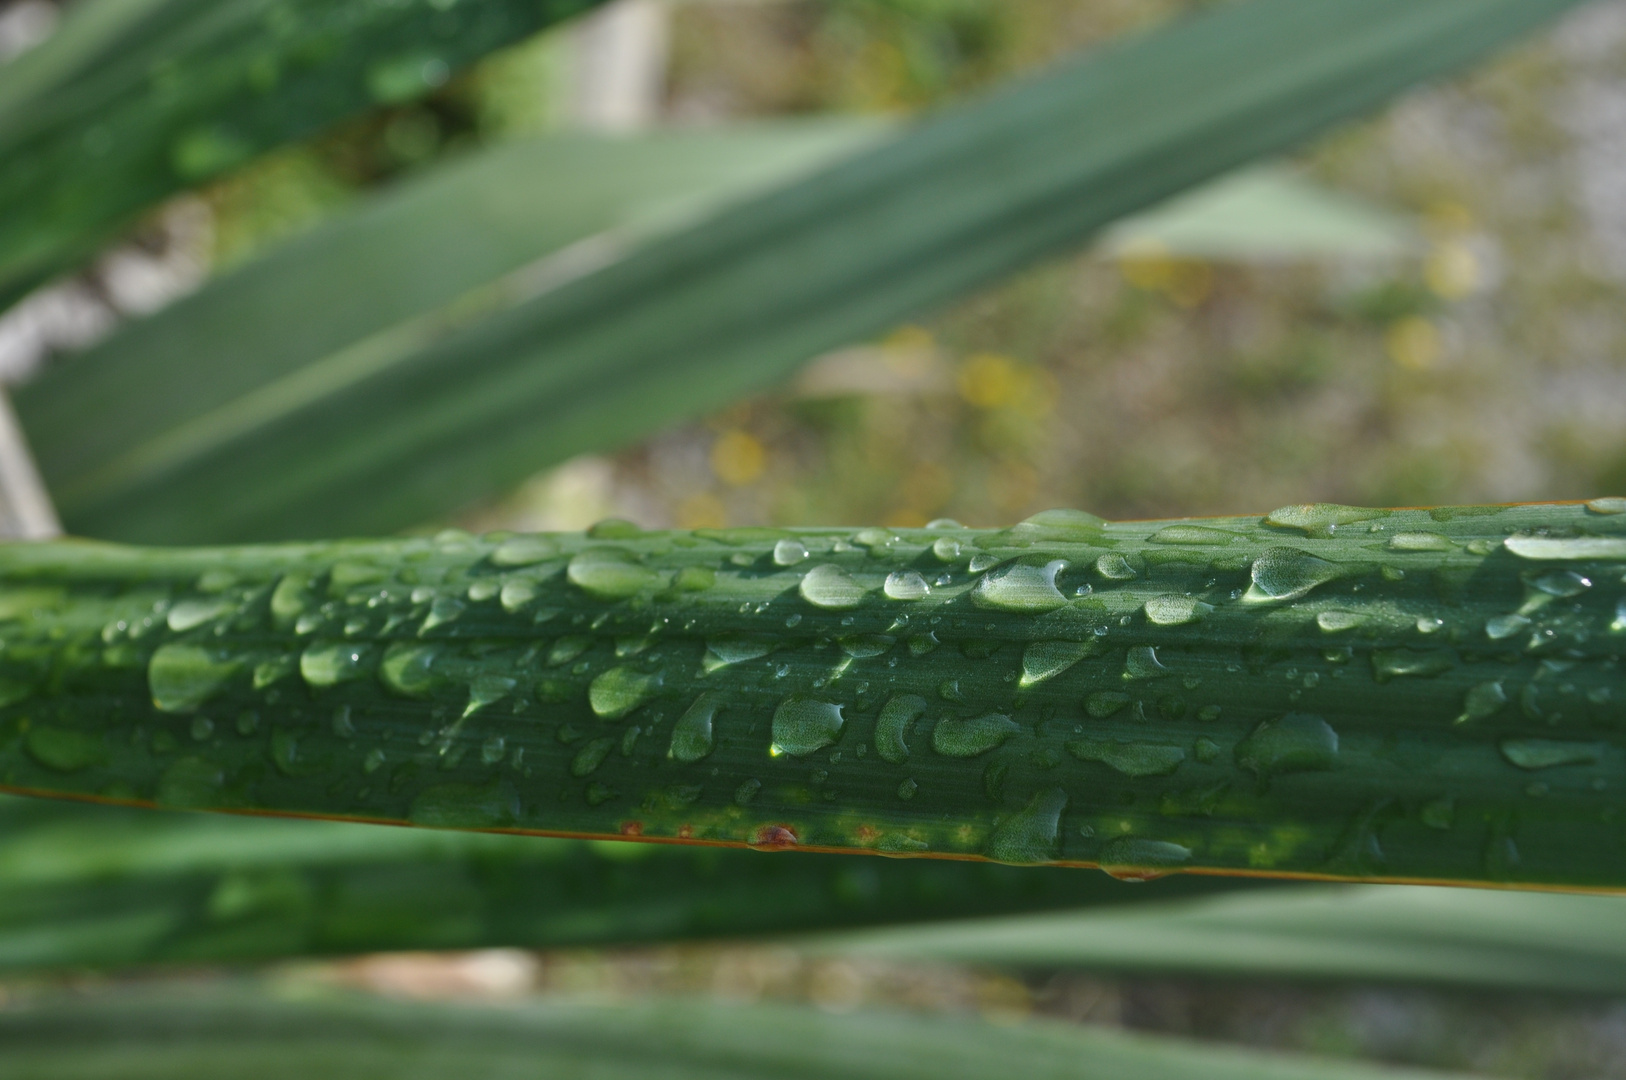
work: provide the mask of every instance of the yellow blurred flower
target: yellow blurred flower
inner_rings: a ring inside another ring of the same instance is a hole
[[[767,453],[761,442],[747,432],[735,429],[724,432],[714,443],[710,455],[710,464],[715,475],[725,483],[735,486],[747,485],[760,477],[766,469]]]
[[[1425,281],[1431,290],[1443,299],[1456,300],[1466,297],[1477,290],[1483,277],[1478,260],[1469,246],[1459,240],[1447,240],[1435,245],[1424,266]]]
[[[676,523],[679,528],[688,529],[711,528],[722,528],[727,525],[726,508],[720,499],[714,494],[702,492],[687,497],[677,506]]]
[[[1426,370],[1437,362],[1441,353],[1441,338],[1437,327],[1430,321],[1419,316],[1412,316],[1397,321],[1388,328],[1385,337],[1385,345],[1390,358],[1399,366],[1412,370]]]
[[[978,408],[991,409],[1010,403],[1027,386],[1027,376],[1013,359],[999,354],[981,353],[972,356],[962,363],[957,378],[957,386],[961,396],[966,402]]]

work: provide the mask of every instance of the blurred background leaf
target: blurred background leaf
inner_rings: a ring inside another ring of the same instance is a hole
[[[1569,6],[1568,0],[1447,0],[1422,7],[1388,0],[1254,0],[1106,49],[1014,89],[951,111],[829,172],[790,185],[586,274],[568,273],[486,309],[480,318],[355,348],[244,396],[199,403],[145,438],[92,461],[61,465],[52,452],[98,421],[75,405],[108,353],[58,365],[19,395],[18,408],[71,531],[143,542],[220,541],[391,531],[503,492],[546,463],[643,435],[776,381],[816,353],[852,341],[1039,258],[1073,247],[1109,221],[1248,160],[1285,148],[1421,80],[1471,60]],[[140,414],[133,400],[119,399],[117,409]]]

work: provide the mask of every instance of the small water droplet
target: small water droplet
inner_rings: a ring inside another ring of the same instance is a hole
[[[183,632],[201,626],[231,612],[235,606],[230,602],[218,596],[205,599],[189,599],[178,602],[168,612],[166,621],[170,631]]]
[[[1171,545],[1216,546],[1228,545],[1244,538],[1240,534],[1204,526],[1180,524],[1163,527],[1149,537],[1148,541],[1152,543]]]
[[[1437,632],[1445,626],[1444,620],[1435,617],[1425,616],[1419,616],[1416,620],[1415,625],[1418,632],[1425,634],[1432,634]]]
[[[1374,650],[1371,656],[1375,680],[1381,684],[1397,677],[1431,678],[1457,667],[1456,657],[1448,650],[1419,651],[1403,648]]]
[[[912,778],[907,778],[898,785],[896,792],[897,796],[900,800],[907,801],[912,799],[918,790],[918,783]]]
[[[382,748],[374,747],[364,756],[362,765],[364,773],[370,775],[375,772],[386,763],[386,755]]]
[[[493,735],[483,742],[481,748],[481,762],[489,767],[500,763],[506,754],[506,743],[504,737],[500,735]]]
[[[1392,551],[1403,552],[1447,552],[1453,550],[1454,546],[1450,540],[1443,535],[1427,532],[1406,532],[1394,534],[1387,543],[1387,548]]]
[[[1099,557],[1094,564],[1096,573],[1110,581],[1126,581],[1135,579],[1138,575],[1124,556],[1116,553],[1108,553]]]
[[[438,627],[453,622],[462,614],[466,607],[463,601],[455,597],[447,596],[439,596],[431,604],[429,614],[420,628],[420,635]]]
[[[572,777],[583,778],[595,772],[615,747],[617,740],[613,737],[599,737],[591,740],[582,746],[573,758],[569,770]]]
[[[535,599],[537,591],[533,583],[518,578],[504,583],[500,592],[500,604],[505,611],[511,614],[520,611]]]
[[[818,607],[829,610],[845,610],[859,607],[868,590],[841,567],[831,564],[824,564],[813,568],[801,581],[799,589],[801,596],[808,602]]]
[[[897,543],[899,538],[884,529],[871,527],[861,530],[853,536],[853,543],[870,549],[872,553],[882,553],[888,550]]]
[[[889,651],[895,643],[895,639],[887,635],[876,634],[847,635],[839,639],[840,646],[846,655],[855,659],[868,659],[883,655]]]
[[[761,658],[772,652],[774,646],[771,640],[740,634],[726,634],[707,640],[707,650],[702,659],[702,671],[708,674],[734,664]]]
[[[1492,716],[1501,710],[1509,701],[1501,681],[1485,681],[1467,691],[1464,700],[1463,712],[1454,720],[1455,724],[1462,724]]]
[[[1190,848],[1174,842],[1131,836],[1121,836],[1107,843],[1098,857],[1098,863],[1103,871],[1120,880],[1142,880],[1159,876],[1170,868],[1180,866],[1189,861],[1192,853]]]
[[[1592,582],[1587,578],[1572,571],[1557,571],[1539,576],[1529,584],[1545,595],[1561,598],[1569,598],[1579,595],[1591,586]]]
[[[1319,613],[1316,619],[1317,625],[1323,632],[1331,634],[1345,632],[1359,626],[1366,621],[1365,616],[1358,613],[1330,610]]]
[[[1123,678],[1131,680],[1139,680],[1155,678],[1170,674],[1170,670],[1161,663],[1153,646],[1133,646],[1127,652]]]
[[[1084,641],[1067,641],[1063,640],[1036,642],[1025,647],[1022,658],[1022,671],[1019,686],[1024,689],[1048,680],[1068,670],[1082,660],[1098,652],[1101,646],[1099,638],[1092,637]]]
[[[1372,509],[1325,503],[1290,505],[1276,510],[1265,517],[1267,524],[1283,528],[1297,529],[1312,537],[1330,538],[1339,526],[1389,517],[1392,511],[1384,509]]]
[[[521,567],[533,565],[557,556],[561,553],[557,542],[548,537],[531,535],[516,537],[500,544],[491,554],[490,561],[499,567]]]
[[[940,537],[933,542],[931,549],[933,556],[939,561],[945,563],[955,563],[961,556],[961,545],[959,540],[951,537]]]
[[[1102,719],[1112,716],[1128,705],[1131,699],[1128,694],[1112,691],[1103,691],[1090,694],[1086,701],[1086,710],[1093,718]]]
[[[1511,614],[1491,617],[1486,621],[1485,630],[1487,637],[1493,640],[1504,640],[1518,634],[1530,625],[1530,619],[1520,615]]]
[[[307,647],[299,658],[300,672],[306,683],[313,688],[326,688],[366,675],[371,651],[369,647],[355,643],[318,641]]]
[[[476,676],[470,684],[468,702],[461,716],[466,719],[480,709],[496,703],[513,690],[516,685],[516,679],[489,673]]]

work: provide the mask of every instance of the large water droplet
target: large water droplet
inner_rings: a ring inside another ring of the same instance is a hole
[[[877,721],[874,738],[877,753],[886,761],[892,764],[902,764],[908,759],[909,753],[906,738],[909,728],[925,714],[929,704],[923,697],[907,694],[893,696],[884,704]]]
[[[309,601],[308,587],[311,579],[306,575],[300,574],[288,574],[281,579],[273,590],[270,601],[270,608],[275,624],[279,627],[285,627],[295,621],[304,611]]]
[[[437,646],[414,643],[398,642],[387,647],[379,668],[379,679],[386,688],[397,695],[410,698],[423,698],[429,696],[440,680],[430,670],[439,651]]]
[[[489,673],[476,676],[470,684],[468,702],[461,716],[466,719],[480,709],[498,702],[513,690],[517,683],[514,678]]]
[[[1178,626],[1197,622],[1214,609],[1212,605],[1203,602],[1194,597],[1178,594],[1170,594],[1152,598],[1145,603],[1144,610],[1149,621],[1159,626]]]
[[[707,692],[698,697],[680,717],[673,729],[668,756],[679,763],[691,764],[707,757],[714,749],[714,720],[724,703],[723,695],[713,692]]]
[[[903,601],[914,601],[923,599],[929,595],[930,587],[922,575],[912,570],[899,570],[891,573],[885,580],[883,588],[885,595],[894,600]]]
[[[1604,745],[1541,739],[1505,739],[1499,745],[1502,755],[1512,764],[1525,770],[1539,770],[1561,766],[1583,764],[1597,764],[1605,749]]]
[[[1588,510],[1598,515],[1613,515],[1626,514],[1626,498],[1616,497],[1604,497],[1588,501],[1586,505]]]
[[[1087,543],[1098,538],[1105,523],[1103,519],[1080,510],[1062,508],[1043,511],[1030,517],[1009,530],[1012,540],[1021,546],[1040,541]]]
[[[149,687],[155,707],[162,711],[174,713],[185,713],[193,711],[221,691],[240,668],[240,661],[229,657],[220,651],[189,644],[171,643],[159,647],[151,657],[148,667]]]
[[[1132,646],[1127,652],[1123,678],[1131,680],[1152,679],[1170,674],[1169,669],[1160,662],[1154,646]]]
[[[1162,776],[1172,774],[1186,758],[1186,751],[1178,746],[1163,744],[1109,740],[1080,739],[1067,742],[1065,747],[1073,756],[1085,761],[1102,763],[1127,776],[1134,777]]]
[[[556,541],[546,536],[520,536],[503,542],[491,554],[490,561],[499,567],[521,567],[535,564],[560,555],[560,549]]]
[[[596,715],[605,720],[617,720],[626,716],[656,695],[661,690],[662,678],[658,673],[646,674],[632,667],[620,666],[606,671],[594,678],[589,687],[589,704]]]
[[[205,624],[232,611],[234,606],[231,602],[219,597],[211,597],[206,599],[189,599],[178,602],[169,610],[166,621],[169,629],[176,632],[183,632]]]
[[[1148,537],[1149,542],[1170,545],[1221,546],[1230,544],[1244,538],[1240,534],[1204,526],[1179,524],[1164,527]]]
[[[1457,667],[1457,660],[1454,654],[1447,650],[1417,651],[1403,648],[1375,650],[1371,656],[1375,680],[1381,684],[1398,677],[1433,677]]]
[[[1055,584],[1056,574],[1067,565],[1065,561],[1053,560],[1041,566],[1022,563],[1013,563],[991,572],[980,580],[970,595],[973,603],[980,608],[1023,613],[1039,613],[1051,611],[1068,603]]]
[[[1572,571],[1557,571],[1536,577],[1530,584],[1541,593],[1558,598],[1569,598],[1579,595],[1591,586],[1592,582],[1587,578]]]
[[[1582,537],[1572,538],[1510,537],[1504,541],[1504,546],[1513,554],[1525,559],[1553,561],[1593,560],[1605,561],[1626,559],[1626,537]]]
[[[568,580],[596,598],[608,600],[625,599],[658,585],[662,577],[658,573],[638,563],[633,555],[622,550],[610,548],[595,548],[581,553],[572,558],[567,569]]]
[[[736,634],[718,636],[707,641],[707,650],[702,659],[702,669],[707,675],[726,666],[760,658],[769,654],[774,648],[772,640]]]
[[[777,542],[773,549],[773,560],[776,565],[784,567],[794,566],[809,558],[810,553],[806,546],[799,540],[787,538]]]
[[[300,658],[300,672],[307,684],[314,688],[325,688],[367,675],[371,651],[369,647],[355,643],[318,641],[306,648]]]
[[[933,542],[931,549],[933,556],[939,561],[945,563],[954,563],[961,557],[961,545],[958,539],[950,537],[941,537]]]
[[[1336,764],[1339,742],[1337,734],[1322,717],[1303,713],[1289,713],[1279,718],[1261,722],[1247,739],[1237,745],[1234,755],[1239,766],[1256,773],[1262,780],[1281,773],[1331,770]]]
[[[613,749],[617,741],[615,737],[602,737],[594,739],[583,745],[573,758],[569,771],[573,777],[582,778],[590,775],[597,770]]]
[[[772,752],[776,754],[805,755],[827,746],[833,745],[839,740],[845,724],[841,705],[801,696],[793,696],[782,701],[776,710],[772,722]]]
[[[1284,507],[1271,512],[1265,519],[1268,524],[1279,527],[1297,529],[1312,537],[1325,538],[1332,536],[1338,526],[1388,517],[1392,512],[1386,509],[1372,509],[1325,503],[1313,503]]]
[[[1040,790],[1034,794],[1023,809],[1001,821],[991,835],[984,852],[987,858],[997,862],[1024,865],[1046,863],[1055,857],[1059,835],[1060,819],[1068,803],[1067,793],[1059,787]]]
[[[1103,871],[1120,880],[1135,880],[1158,876],[1189,861],[1192,850],[1175,842],[1128,836],[1121,836],[1107,843],[1098,857],[1098,864]]]
[[[1366,617],[1358,613],[1331,610],[1318,613],[1316,620],[1318,626],[1323,632],[1331,634],[1345,632],[1359,626],[1366,621]]]
[[[1343,567],[1300,550],[1286,547],[1276,547],[1265,550],[1254,562],[1251,569],[1252,585],[1243,598],[1246,602],[1279,602],[1300,598],[1321,585],[1337,579],[1345,572]]]
[[[1020,726],[1004,714],[991,713],[971,718],[944,718],[934,727],[932,735],[933,750],[944,756],[958,758],[974,757],[992,750],[1003,744],[1011,735],[1021,730]]]
[[[1455,719],[1455,723],[1460,724],[1489,717],[1500,711],[1509,701],[1501,681],[1487,681],[1479,684],[1467,691],[1464,700],[1463,712]]]
[[[1035,642],[1025,647],[1022,658],[1022,673],[1019,684],[1022,689],[1033,686],[1059,675],[1087,657],[1095,654],[1100,648],[1099,638],[1092,637],[1082,642],[1065,640]]]
[[[533,583],[519,578],[504,583],[499,594],[500,603],[503,609],[510,614],[517,613],[535,599],[537,591]]]
[[[1096,560],[1095,569],[1100,576],[1110,581],[1126,581],[1135,579],[1138,575],[1124,556],[1116,553],[1109,553],[1101,556]]]
[[[818,607],[831,610],[845,610],[859,607],[868,590],[841,567],[831,564],[823,564],[812,569],[800,582],[800,593],[805,600]]]

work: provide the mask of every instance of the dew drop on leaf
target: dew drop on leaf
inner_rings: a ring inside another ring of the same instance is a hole
[[[1054,859],[1059,836],[1060,818],[1068,803],[1068,796],[1063,789],[1058,787],[1040,790],[1034,794],[1024,808],[1001,821],[992,833],[983,853],[992,861],[1022,865],[1044,863]]]

